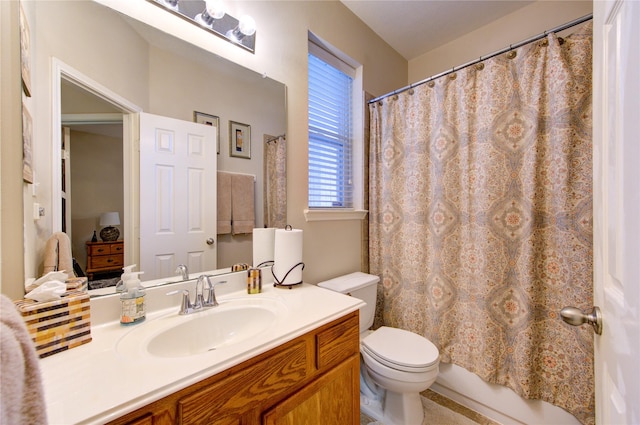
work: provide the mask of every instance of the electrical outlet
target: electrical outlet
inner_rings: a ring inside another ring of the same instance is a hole
[[[39,203],[34,203],[33,206],[33,219],[35,220],[39,220],[40,218],[40,208],[41,208]]]

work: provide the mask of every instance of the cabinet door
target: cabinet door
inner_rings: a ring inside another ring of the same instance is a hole
[[[263,415],[263,425],[293,425],[322,423],[323,424],[331,424],[358,425],[360,421],[359,402],[359,356],[353,356],[348,360],[323,375],[298,392],[288,399],[280,403]]]
[[[230,424],[241,423],[242,416],[259,407],[261,403],[268,403],[275,397],[283,397],[292,387],[301,383],[307,378],[309,361],[307,354],[309,350],[305,338],[297,342],[283,350],[267,357],[262,360],[207,387],[180,399],[177,408],[177,418],[180,425]]]

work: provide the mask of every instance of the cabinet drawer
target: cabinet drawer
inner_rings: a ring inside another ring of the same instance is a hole
[[[316,336],[316,364],[319,369],[336,364],[352,355],[359,353],[359,318],[356,310],[348,319],[320,332]]]
[[[124,257],[123,253],[118,255],[107,255],[91,257],[89,260],[89,269],[111,268],[119,266],[123,266],[124,262]]]
[[[118,254],[123,253],[124,249],[124,247],[122,243],[120,243],[116,244],[110,245],[110,253],[113,254]]]
[[[107,255],[111,254],[111,248],[110,246],[105,244],[106,245],[90,245],[89,248],[89,255],[92,256],[96,256]]]
[[[115,254],[121,254],[124,250],[124,246],[122,242],[118,242],[120,243],[105,244],[89,245],[89,256],[97,256]]]
[[[178,400],[177,422],[183,425],[192,424],[206,424],[217,423],[223,419],[227,421],[242,414],[248,410],[247,403],[255,405],[278,396],[278,395],[288,391],[294,386],[307,378],[307,342],[303,340],[298,343],[210,386],[203,390]]]

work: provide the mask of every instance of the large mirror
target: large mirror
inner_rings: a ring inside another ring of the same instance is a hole
[[[36,21],[36,43],[44,37],[52,56],[115,93],[145,112],[186,121],[196,121],[195,111],[200,112],[200,118],[213,117],[218,128],[217,171],[255,175],[255,228],[272,225],[265,221],[265,158],[267,143],[286,132],[286,89],[283,84],[240,66],[93,2],[34,2]],[[136,216],[140,197],[136,188],[126,187],[137,179],[126,175],[138,172],[135,155],[131,155],[123,139],[123,111],[102,97],[62,76],[59,81],[61,130],[60,145],[69,152],[61,154],[61,183],[60,225],[72,238],[72,253],[81,269],[87,270],[87,242],[91,241],[95,233],[99,242],[101,229],[109,224],[100,224],[106,213],[118,212],[120,234],[125,246],[135,251],[140,243],[126,240],[139,238],[139,222],[145,218]],[[250,264],[252,259],[252,234],[216,235],[217,267],[223,269],[239,262]],[[234,155],[232,129],[236,122],[250,127],[249,154]],[[135,83],[135,91],[120,87],[128,74]],[[142,253],[125,252],[125,258],[137,260]],[[62,52],[74,45],[78,49],[68,54]],[[80,46],[88,46],[86,51],[79,51]],[[102,278],[96,274],[94,280]]]

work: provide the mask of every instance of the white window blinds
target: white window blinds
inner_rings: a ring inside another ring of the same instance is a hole
[[[353,78],[336,67],[345,69],[345,64],[323,50],[319,53],[310,42],[310,52],[308,56],[309,88],[308,112],[309,118],[309,208],[353,208],[352,159],[352,92]],[[332,58],[336,66],[326,62]]]

